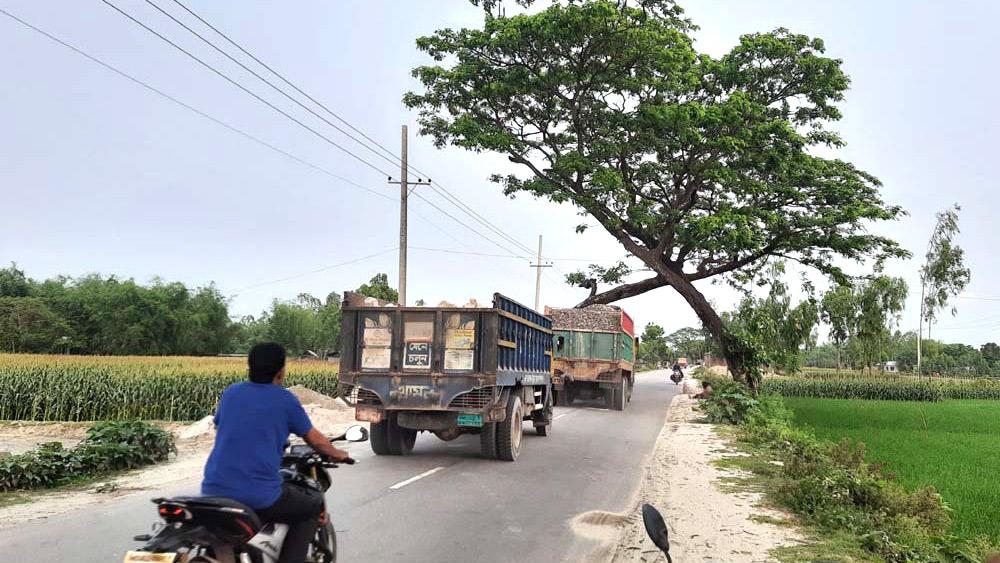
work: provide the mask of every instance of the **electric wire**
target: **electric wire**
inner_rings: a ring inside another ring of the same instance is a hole
[[[284,116],[328,143],[384,176],[389,176],[390,174],[324,135],[278,107],[184,48],[120,8],[109,0],[100,0],[104,3],[137,25],[141,27],[184,54],[204,67],[275,111]]]
[[[349,133],[324,117],[311,108],[302,103],[297,99],[252,69],[247,66],[198,32],[151,0],[144,0],[148,4],[224,56],[266,84],[289,100],[368,150],[377,156],[387,161],[391,164],[395,164],[392,160],[387,158],[367,145],[359,141]]]
[[[391,156],[390,160],[353,136],[316,113],[224,51],[151,1],[145,1],[249,72],[305,109],[367,149],[394,164],[402,164],[402,160],[386,147],[366,134],[299,87],[226,34],[178,0],[172,1],[180,7],[271,73],[297,92],[305,97],[336,119]],[[521,250],[531,254],[532,250],[502,229],[498,227],[456,196],[438,181],[431,181],[431,189],[447,201],[494,233]],[[429,178],[430,175],[407,163],[407,168],[420,176]],[[413,193],[414,186],[409,193]]]

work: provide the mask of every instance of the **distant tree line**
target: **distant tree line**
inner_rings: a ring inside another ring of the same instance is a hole
[[[167,282],[157,278],[145,286],[129,279],[91,274],[76,278],[61,276],[37,282],[13,264],[0,270],[0,352],[129,355],[216,355],[222,353],[245,353],[256,341],[269,340],[281,343],[294,355],[308,354],[323,357],[338,352],[341,312],[341,296],[332,292],[322,299],[303,293],[293,300],[274,300],[269,308],[257,316],[248,316],[235,320],[230,317],[227,299],[212,283],[204,287],[190,288],[179,282]],[[379,274],[357,289],[362,294],[388,300],[396,299],[385,274]]]

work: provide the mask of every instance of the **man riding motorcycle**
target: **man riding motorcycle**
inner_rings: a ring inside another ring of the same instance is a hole
[[[309,543],[320,524],[323,502],[320,493],[283,482],[279,471],[284,447],[290,433],[298,435],[317,452],[337,462],[354,464],[348,453],[332,445],[328,438],[315,429],[298,399],[283,387],[286,357],[283,347],[275,343],[262,343],[254,346],[249,353],[249,381],[233,384],[223,392],[214,420],[217,430],[215,443],[205,468],[201,491],[203,495],[231,498],[250,506],[263,521],[288,524],[289,528],[280,554],[279,563],[304,563]]]

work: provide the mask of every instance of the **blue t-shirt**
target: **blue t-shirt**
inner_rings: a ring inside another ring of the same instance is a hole
[[[279,385],[242,382],[229,386],[223,393],[214,419],[217,431],[214,447],[206,464],[201,494],[208,496],[221,496],[239,501],[255,509],[267,508],[277,501],[281,494],[282,482],[279,472],[284,445],[290,433],[303,436],[312,429],[312,423],[296,396]]]

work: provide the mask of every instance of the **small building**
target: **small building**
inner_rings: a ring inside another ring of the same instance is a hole
[[[884,367],[884,371],[893,373],[898,372],[898,363],[895,361],[886,361]]]

